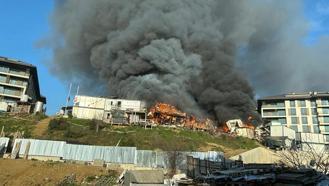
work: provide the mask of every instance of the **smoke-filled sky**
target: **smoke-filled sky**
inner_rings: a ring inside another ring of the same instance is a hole
[[[226,117],[244,117],[252,112],[254,95],[260,96],[311,90],[328,91],[325,54],[329,45],[327,40],[327,23],[329,6],[326,1],[274,1],[252,0],[247,1],[189,0],[156,1],[152,0],[138,1],[115,1],[103,0],[91,1],[72,0],[68,1],[56,1],[53,10],[48,10],[51,17],[42,19],[49,22],[50,28],[34,40],[31,44],[49,48],[49,57],[50,80],[52,74],[67,84],[72,80],[81,86],[81,94],[91,94],[116,95],[128,98],[144,98],[150,103],[157,101],[165,101],[176,105],[185,111],[201,115],[208,114],[219,119],[226,119]],[[47,82],[41,80],[41,88],[47,87],[48,100],[57,99]],[[18,51],[6,52],[2,55],[21,59]],[[33,32],[33,18],[30,25],[22,34],[29,38],[28,34]],[[27,8],[12,7],[10,12],[19,11],[22,16]],[[5,41],[11,29],[7,32],[2,31],[0,41]],[[35,58],[37,62],[28,61],[37,64],[45,59]],[[60,90],[57,85],[52,90]]]

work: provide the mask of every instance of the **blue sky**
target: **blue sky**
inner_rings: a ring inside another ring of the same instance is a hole
[[[48,22],[49,13],[51,12],[54,6],[53,1],[47,0],[41,0],[32,2],[25,0],[0,0],[0,5],[1,9],[0,14],[0,23],[1,27],[0,32],[0,56],[8,57],[21,60],[37,66],[41,91],[41,93],[47,97],[47,114],[53,114],[58,111],[58,108],[65,103],[65,99],[67,92],[66,87],[57,78],[50,74],[46,65],[46,61],[50,59],[51,53],[45,49],[36,48],[36,42],[47,35],[50,29]]]
[[[35,65],[38,69],[41,93],[47,97],[47,114],[53,114],[58,111],[61,105],[64,105],[68,90],[68,85],[60,81],[48,71],[46,63],[51,58],[51,51],[44,49],[38,48],[35,46],[37,41],[47,36],[50,31],[49,22],[48,24],[49,15],[54,7],[54,2],[50,0],[29,1],[25,0],[0,0],[0,5],[1,9],[0,14],[0,23],[1,27],[0,32],[0,56],[3,56],[18,59]],[[310,21],[310,33],[305,39],[306,44],[316,43],[319,36],[326,35],[329,33],[329,2],[326,0],[313,1],[315,0],[305,0],[305,5],[304,10],[306,18]]]

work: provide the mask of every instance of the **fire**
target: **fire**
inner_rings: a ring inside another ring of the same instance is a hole
[[[183,112],[177,109],[176,107],[166,103],[157,103],[152,107],[151,107],[149,112],[148,115],[148,119],[153,123],[160,125],[173,125],[180,126],[192,129],[208,130],[211,126],[213,122],[209,119],[201,120],[197,118],[194,116],[190,116]]]
[[[222,126],[222,131],[226,133],[228,133],[232,135],[235,135],[247,137],[253,139],[255,136],[255,126],[251,124],[252,118],[248,118],[248,121],[246,122],[241,121],[243,120],[237,119],[229,120],[224,124]]]

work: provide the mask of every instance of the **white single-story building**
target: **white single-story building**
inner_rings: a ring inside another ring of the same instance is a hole
[[[72,116],[77,118],[86,119],[92,119],[103,120],[104,122],[116,124],[130,124],[137,123],[146,122],[146,115],[147,111],[145,102],[140,100],[115,99],[111,98],[96,97],[77,95],[74,99],[74,104],[72,110]]]

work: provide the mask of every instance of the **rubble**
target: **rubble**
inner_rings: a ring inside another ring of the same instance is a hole
[[[255,137],[255,126],[249,123],[243,123],[242,120],[238,119],[232,119],[234,120],[229,120],[222,126],[223,132],[228,133],[232,135],[240,136],[245,137],[252,139],[256,138]],[[249,122],[251,119],[250,117]]]

